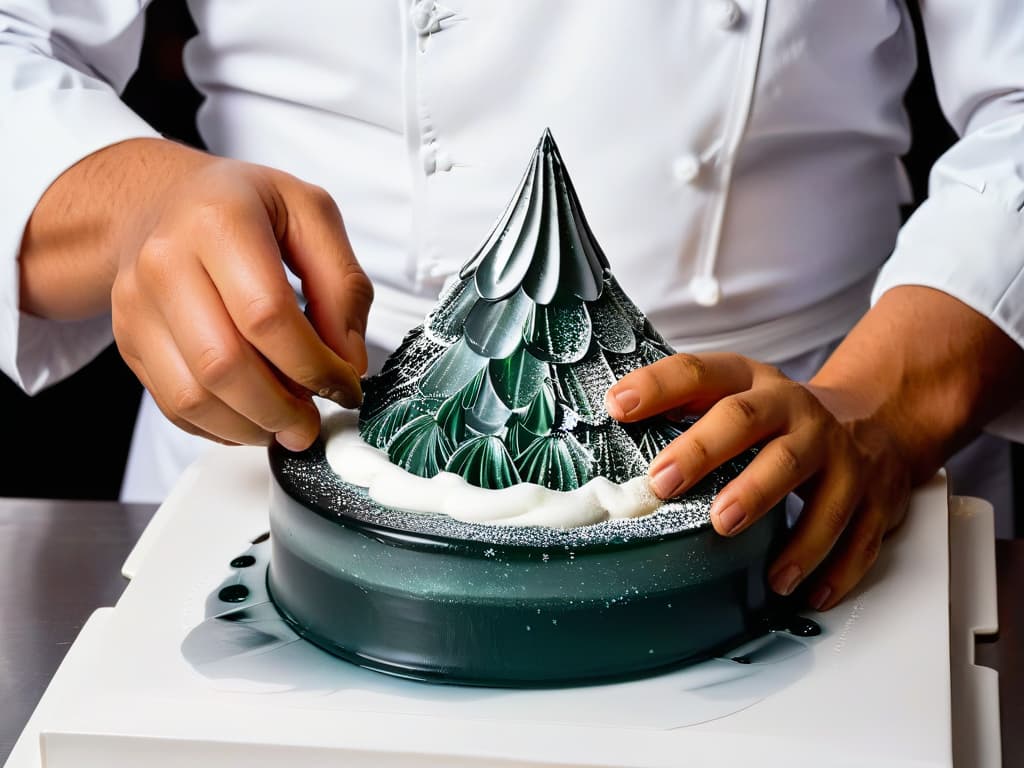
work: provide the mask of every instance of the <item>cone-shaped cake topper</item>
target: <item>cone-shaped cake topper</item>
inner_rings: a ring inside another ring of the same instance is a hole
[[[412,329],[378,374],[367,381],[359,428],[365,441],[387,452],[391,462],[425,478],[444,471],[460,475],[473,485],[494,489],[527,482],[562,491],[574,490],[598,475],[620,483],[644,473],[654,456],[685,428],[662,417],[621,425],[604,410],[605,392],[622,375],[674,352],[618,286],[588,224],[552,136],[545,130],[513,199],[482,247],[466,264],[422,325]]]

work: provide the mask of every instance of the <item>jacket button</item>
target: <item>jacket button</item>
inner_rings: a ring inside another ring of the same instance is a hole
[[[441,149],[437,149],[435,155],[435,170],[439,172],[447,172],[452,170],[454,164],[451,158],[447,152]]]
[[[742,18],[743,14],[741,8],[735,0],[715,0],[714,17],[719,27],[723,29],[731,29],[738,25]]]
[[[424,173],[429,176],[437,172],[447,172],[452,170],[454,163],[448,153],[442,149],[439,149],[436,141],[432,140],[420,148],[420,155],[423,166]]]
[[[690,282],[690,290],[696,303],[701,306],[710,307],[718,304],[721,296],[721,290],[718,280],[712,276],[708,275],[700,275],[693,278]]]
[[[682,184],[690,184],[696,181],[701,171],[701,161],[695,154],[685,154],[676,158],[672,164],[672,174],[677,183]]]
[[[421,147],[420,153],[425,175],[431,175],[437,171],[437,155],[435,145],[432,143]]]

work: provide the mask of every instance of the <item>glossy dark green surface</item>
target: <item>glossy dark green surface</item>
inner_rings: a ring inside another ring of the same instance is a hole
[[[781,507],[736,539],[723,539],[708,526],[675,535],[599,547],[494,547],[379,528],[315,511],[274,484],[269,589],[280,612],[301,635],[334,654],[364,666],[399,675],[442,682],[522,687],[575,684],[646,674],[710,655],[766,631],[770,600],[763,583],[767,559],[785,525]]]

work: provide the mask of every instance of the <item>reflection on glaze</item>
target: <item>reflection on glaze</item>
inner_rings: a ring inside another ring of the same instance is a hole
[[[522,483],[506,488],[491,490],[472,485],[459,475],[443,471],[431,478],[419,477],[391,463],[387,454],[361,441],[355,415],[326,404],[322,435],[326,445],[326,457],[333,470],[346,482],[366,489],[370,498],[382,505],[416,512],[439,513],[464,521],[503,525],[540,525],[565,529],[612,519],[638,517],[654,512],[662,503],[651,491],[646,474],[618,485],[603,477],[594,478],[580,488],[566,492],[555,491],[536,484]]]

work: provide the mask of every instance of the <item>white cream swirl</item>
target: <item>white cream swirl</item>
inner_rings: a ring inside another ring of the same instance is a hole
[[[458,475],[445,471],[431,478],[419,477],[391,463],[386,453],[365,443],[359,436],[357,414],[332,405],[320,405],[323,415],[322,436],[326,446],[326,459],[333,470],[343,481],[366,489],[371,499],[384,506],[416,512],[441,513],[462,521],[498,525],[534,525],[565,529],[602,522],[610,519],[639,517],[655,511],[662,503],[651,490],[646,476],[637,477],[619,485],[601,476],[572,491],[558,491],[527,482],[495,491],[474,486]]]

